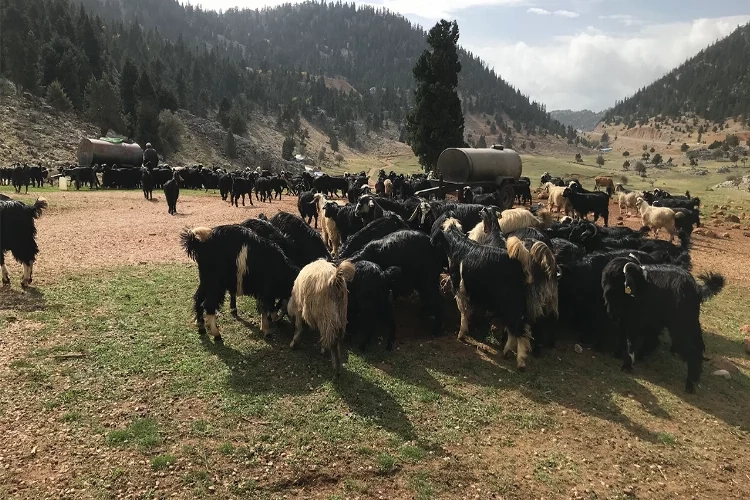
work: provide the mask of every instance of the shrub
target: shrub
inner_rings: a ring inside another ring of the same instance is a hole
[[[622,153],[623,157],[629,157],[630,154],[629,151],[625,151]]]
[[[689,147],[686,143],[683,143],[681,146],[681,152],[685,153],[686,152],[688,151]]]
[[[642,176],[644,176],[646,172],[646,168],[644,163],[640,161],[637,161],[635,165],[635,171],[641,175]]]
[[[596,162],[600,167],[604,165],[605,164],[605,160],[603,156],[603,155],[600,154],[596,159]]]
[[[67,112],[73,108],[72,102],[65,92],[59,81],[55,80],[47,88],[46,99],[48,104],[58,111]]]
[[[282,159],[289,161],[293,160],[294,156],[294,149],[296,145],[294,138],[290,137],[286,137],[282,145]]]
[[[158,133],[163,151],[165,155],[169,155],[179,150],[184,132],[184,125],[177,115],[168,110],[162,110],[159,114],[159,118]]]
[[[227,130],[227,137],[225,143],[225,153],[228,158],[233,159],[237,157],[236,143],[234,137],[234,135],[231,130]]]
[[[629,170],[630,166],[630,162],[629,160],[625,160],[623,163],[623,169],[625,170]]]

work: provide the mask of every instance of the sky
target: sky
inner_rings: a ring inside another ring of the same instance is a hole
[[[548,109],[589,109],[600,112],[663,75],[715,41],[726,36],[739,26],[750,21],[750,1],[743,0],[519,0],[368,0],[362,3],[385,7],[428,29],[441,18],[458,20],[461,46],[480,57],[502,77]],[[290,2],[273,0],[190,0],[194,4],[216,10],[234,7],[255,9]]]

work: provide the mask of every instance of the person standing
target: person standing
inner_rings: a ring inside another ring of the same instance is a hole
[[[146,148],[143,155],[143,159],[144,165],[146,165],[149,170],[153,169],[158,167],[158,155],[154,148],[153,148],[151,143],[147,143]]]

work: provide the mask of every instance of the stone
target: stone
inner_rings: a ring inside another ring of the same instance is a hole
[[[734,230],[741,229],[741,225],[739,224],[733,224],[730,228]]]
[[[726,233],[721,233],[720,237],[724,239],[729,239],[731,238],[730,234],[725,232]]]
[[[725,212],[722,206],[722,209],[717,212],[716,213],[717,216],[724,216],[725,214]]]
[[[729,359],[725,357],[721,357],[712,361],[712,363],[717,370],[725,371],[731,374],[739,375],[740,371],[738,367]]]
[[[579,354],[583,353],[583,347],[579,344],[575,344],[574,347],[574,351]]]
[[[746,334],[750,334],[750,325],[743,325],[741,328],[741,333]]]
[[[712,373],[713,375],[722,377],[728,380],[732,378],[730,373],[726,370],[717,370]]]
[[[725,216],[725,221],[727,222],[738,223],[740,222],[740,218],[736,215],[732,214]]]
[[[719,205],[715,205],[717,204],[713,205],[714,210],[715,209],[718,209],[719,207]]]
[[[619,226],[623,226],[624,224],[625,223],[621,221],[616,224]]]
[[[624,220],[622,216],[618,216],[617,219],[619,221],[620,221]]]
[[[743,235],[746,237],[750,238],[750,231],[745,231],[744,230]]]

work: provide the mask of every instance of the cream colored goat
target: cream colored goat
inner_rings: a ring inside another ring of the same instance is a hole
[[[532,212],[525,208],[506,209],[498,215],[498,222],[501,230],[505,235],[521,229],[531,227],[543,229],[549,227],[552,221],[552,214],[547,210],[540,211],[536,217]],[[484,222],[479,222],[468,234],[469,239],[481,244],[485,244],[488,237],[484,230]]]
[[[563,193],[566,187],[562,186],[555,186],[552,182],[548,182],[543,185],[543,189],[548,193],[547,205],[550,212],[553,208],[557,208],[558,214],[562,209],[568,216],[572,211],[572,206],[567,198],[563,197]]]
[[[356,267],[349,261],[345,261],[337,266],[321,258],[309,264],[302,269],[295,281],[287,308],[287,312],[295,325],[295,335],[289,347],[294,348],[298,343],[305,325],[319,332],[321,347],[330,352],[335,376],[339,376],[341,369],[341,345],[347,325],[348,292],[347,283],[353,280]]]
[[[622,184],[618,183],[615,188],[615,192],[619,192],[618,203],[621,216],[623,212],[624,207],[626,215],[630,215],[630,209],[637,210],[637,199],[644,194],[640,191],[630,191],[624,188]]]
[[[683,217],[683,213],[675,213],[672,209],[664,207],[656,207],[650,206],[642,197],[637,197],[637,207],[642,219],[643,226],[649,226],[654,233],[655,238],[659,230],[664,228],[670,235],[670,242],[674,241],[674,237],[677,232],[675,226],[675,218]]]

